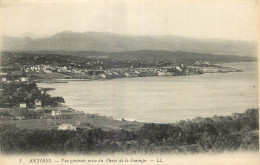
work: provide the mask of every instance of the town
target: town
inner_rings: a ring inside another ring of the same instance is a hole
[[[51,81],[64,79],[81,79],[90,80],[105,79],[124,78],[154,76],[171,76],[188,75],[218,72],[232,72],[241,71],[236,69],[214,65],[207,61],[189,61],[189,63],[185,63],[181,61],[173,60],[150,60],[146,61],[138,60],[120,60],[97,58],[88,58],[65,55],[57,55],[49,54],[45,55],[23,54],[17,54],[3,53],[1,69],[1,76],[2,82],[7,82],[14,81],[18,82],[33,81],[37,82],[45,80]]]

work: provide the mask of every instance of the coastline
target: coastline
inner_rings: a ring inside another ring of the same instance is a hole
[[[67,83],[71,81],[105,81],[109,80],[127,78],[146,77],[161,77],[158,75],[145,75],[143,76],[138,76],[128,77],[124,76],[118,77],[102,78],[102,77],[85,78],[60,78],[44,79],[38,79],[34,81],[37,83]],[[199,74],[216,73],[220,73],[239,72],[243,72],[243,70],[225,66],[223,66],[227,64],[215,64],[211,66],[201,67],[203,66],[188,66],[191,68],[195,69],[199,69],[202,73]],[[197,73],[195,74],[187,74],[169,75],[163,75],[167,77],[170,76],[185,76],[196,75],[200,75]],[[60,72],[59,74],[61,75]]]
[[[57,92],[50,92],[56,96],[64,96],[68,97],[68,105],[77,110],[78,110],[94,114],[97,112],[101,115],[105,116],[108,115],[112,116],[118,120],[124,118],[125,120],[142,122],[165,123],[174,123],[180,120],[190,119],[194,118],[196,113],[193,113],[196,111],[204,117],[210,117],[216,114],[219,115],[231,115],[231,112],[242,112],[248,108],[253,108],[257,107],[254,103],[250,102],[250,106],[247,106],[241,102],[242,106],[235,105],[233,108],[229,106],[225,108],[221,105],[212,109],[208,108],[208,106],[197,106],[201,108],[194,108],[194,112],[190,111],[189,106],[183,109],[188,112],[181,112],[179,117],[173,114],[177,111],[175,107],[179,104],[172,105],[173,110],[171,111],[172,117],[168,117],[163,115],[159,115],[158,118],[154,116],[144,118],[132,115],[129,112],[132,106],[125,107],[125,115],[118,115],[114,113],[115,111],[107,106],[106,107],[102,107],[98,105],[94,105],[98,108],[92,108],[93,105],[89,101],[85,100],[85,102],[79,101],[83,98],[78,97],[71,100],[69,94],[68,96],[65,94],[71,91],[75,96],[80,92],[89,91],[87,95],[82,94],[82,97],[86,97],[90,96],[93,101],[99,102],[97,97],[96,99],[95,89],[99,89],[106,93],[116,92],[112,90],[115,90],[129,92],[131,93],[131,90],[127,90],[128,87],[134,90],[146,90],[151,91],[151,88],[145,87],[146,83],[148,83],[148,86],[152,86],[158,83],[162,80],[165,81],[164,85],[176,86],[178,81],[184,82],[188,82],[184,85],[194,85],[198,84],[199,86],[203,85],[205,88],[205,85],[198,83],[202,81],[206,81],[210,79],[219,81],[220,83],[216,84],[219,90],[213,90],[218,93],[222,91],[222,89],[226,87],[221,80],[226,77],[229,78],[226,80],[233,80],[231,79],[239,80],[240,75],[246,75],[246,80],[251,77],[252,73],[247,70],[244,72],[235,72],[228,74],[218,72],[218,75],[207,73],[201,75],[197,75],[189,76],[191,75],[167,76],[161,76],[145,77],[141,78],[137,77],[133,78],[123,78],[120,80],[113,79],[107,83],[106,80],[96,80],[96,82],[90,82],[86,81],[82,85],[84,86],[80,87],[81,83],[76,82],[80,80],[71,81],[71,88],[75,86],[75,90],[69,90],[70,84],[52,85],[41,85],[44,87],[57,87]],[[123,98],[118,98],[117,96],[114,100],[119,104],[116,106],[124,106],[124,103],[120,104],[120,100],[124,102],[133,103],[137,103],[137,107],[141,106],[138,100],[134,101],[125,101],[129,95],[131,100],[134,96],[135,98],[144,97],[143,94],[138,95],[132,94],[127,94],[127,97]],[[193,87],[189,88],[180,88],[176,89],[175,87],[169,88],[173,92],[180,90],[177,94],[184,90],[188,89],[194,91]],[[133,108],[133,112],[142,116],[144,116],[145,108],[139,110],[139,113],[134,106]],[[247,80],[244,85],[249,88],[248,91],[251,91],[258,87],[253,83],[250,87]],[[146,106],[146,110],[160,110],[160,106],[155,108]],[[205,97],[202,96],[201,101],[211,101],[206,97],[212,95],[210,94]],[[242,99],[243,96],[239,95],[231,100],[241,99],[246,101],[248,99]],[[153,95],[151,95],[150,101],[157,101],[152,97],[155,93],[149,93]],[[112,105],[112,99],[108,100],[109,104],[104,104],[105,105]],[[239,88],[242,89],[233,94],[235,94],[243,92],[243,88]],[[183,116],[184,113],[190,113],[187,117]],[[149,103],[149,99],[145,99],[142,101]],[[212,87],[211,83],[207,82],[207,86]],[[162,92],[163,87],[159,87],[160,90],[157,92]],[[89,103],[90,108],[87,107],[83,108],[86,102],[86,107]],[[237,81],[236,80],[234,85],[238,86]],[[174,84],[165,83],[172,81]],[[166,117],[167,122],[162,120]],[[214,113],[218,108],[219,112]],[[138,84],[138,88],[133,86]],[[118,114],[122,113],[119,109]],[[197,90],[197,92],[202,92],[201,90]],[[148,82],[154,81],[154,83],[149,83]],[[74,106],[74,102],[75,105],[79,104],[79,106]],[[234,88],[230,88],[227,90],[231,90]],[[150,96],[147,94],[146,98]],[[217,96],[213,98],[218,99]],[[140,81],[140,83],[136,84],[136,83]],[[64,92],[58,92],[62,90]],[[180,94],[179,97],[183,97]],[[233,110],[237,108],[237,111]],[[238,68],[241,69],[240,65]],[[252,66],[250,63],[248,65]],[[94,85],[97,83],[99,85]],[[188,105],[193,105],[189,103]],[[103,104],[101,101],[100,104]],[[168,98],[172,96],[166,97]],[[177,103],[179,102],[173,101]],[[226,98],[229,99],[230,97]]]

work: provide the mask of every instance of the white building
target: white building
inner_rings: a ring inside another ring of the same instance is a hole
[[[52,112],[52,116],[57,116],[61,115],[61,112],[57,110],[53,110]]]
[[[19,105],[20,108],[26,108],[27,107],[26,103],[22,103],[22,101]]]
[[[37,65],[35,66],[31,66],[30,69],[34,72],[38,72],[42,73],[43,69],[43,66],[41,65]]]
[[[58,129],[59,130],[76,130],[76,127],[70,124],[63,124],[59,126]]]
[[[127,77],[138,77],[138,74],[134,72],[128,73],[130,72],[126,72],[125,75]]]
[[[42,106],[42,102],[40,100],[36,99],[35,101],[35,105],[36,109],[43,107]]]
[[[179,66],[174,67],[177,69],[175,70],[182,71],[181,67]]]
[[[103,73],[99,75],[103,78],[108,78],[105,76],[107,75]]]
[[[7,75],[7,73],[0,72],[0,75]],[[1,68],[1,67],[0,66],[0,68]]]
[[[162,71],[157,71],[158,76],[165,76],[166,73]]]
[[[28,77],[20,77],[20,82],[27,82],[28,81]]]
[[[65,70],[67,70],[67,67],[65,66],[61,67],[60,68],[60,69]]]
[[[2,82],[6,82],[7,80],[7,78],[6,77],[2,77]]]
[[[52,73],[52,71],[50,70],[44,70],[45,73]]]

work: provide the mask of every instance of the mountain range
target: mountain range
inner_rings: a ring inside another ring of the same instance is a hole
[[[89,32],[81,33],[68,31],[64,31],[48,37],[42,38],[29,38],[31,37],[18,38],[6,36],[1,36],[1,46],[3,51],[86,51],[109,52],[124,52],[129,51],[152,50],[156,51],[160,50],[169,51],[181,51],[199,53],[205,54],[226,55],[250,56],[257,57],[257,42],[242,41],[238,41],[217,39],[197,39],[170,35],[156,36],[145,35],[137,36],[121,35],[112,33],[104,32]]]

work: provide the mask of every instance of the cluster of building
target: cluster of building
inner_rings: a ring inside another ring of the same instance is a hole
[[[57,118],[59,119],[64,118],[68,118],[74,115],[82,115],[85,113],[83,112],[76,111],[72,109],[65,106],[51,107],[44,107],[43,108],[42,101],[38,99],[36,99],[33,107],[28,108],[28,105],[24,102],[20,102],[19,104],[19,108],[22,109],[28,109],[30,111],[42,111],[47,109],[47,110],[51,109],[51,112],[49,113],[47,113],[47,118]],[[46,116],[45,117],[46,119]]]
[[[14,79],[8,79],[7,77],[3,76],[1,78],[1,82],[4,83],[17,82],[28,83],[29,82],[29,78],[27,77],[17,77]]]
[[[61,118],[64,117],[74,115],[81,115],[85,113],[81,112],[76,112],[75,110],[71,110],[65,109],[67,110],[52,110],[51,114],[52,116],[57,118],[58,116],[58,118],[61,117]]]
[[[23,69],[22,69],[23,71],[29,73],[27,72],[39,73],[43,74],[44,73],[52,73],[54,72],[64,74],[71,74],[69,73],[76,74],[82,74],[93,75],[97,75],[101,73],[101,70],[95,70],[83,69],[75,68],[71,66],[64,66],[46,65],[34,65],[32,66],[26,67]]]
[[[64,123],[60,125],[59,125],[57,129],[60,130],[73,130],[73,131],[81,129],[90,129],[94,128],[87,123],[82,123],[78,122],[74,124],[72,124]]]
[[[47,65],[35,65],[27,67],[26,67],[23,69],[21,69],[25,72],[30,73],[28,72],[39,73],[51,73],[55,72],[62,73],[78,73],[82,72],[82,69],[72,68],[71,66],[67,67],[68,66],[63,66]]]
[[[67,67],[57,67],[49,65],[32,65],[34,66],[30,66],[23,69],[23,71],[29,73],[27,72],[42,73],[52,73],[56,71],[61,71],[59,72],[67,70]]]
[[[198,61],[194,62],[194,65],[203,66],[201,65],[206,66],[210,66],[211,65],[210,62],[206,61]]]
[[[28,66],[23,69],[24,72],[30,72],[43,74],[44,73],[57,73],[65,75],[69,77],[69,78],[82,79],[87,79],[100,78],[107,79],[123,77],[134,77],[155,76],[172,76],[182,74],[194,74],[199,73],[199,70],[191,67],[186,67],[183,63],[179,66],[165,67],[157,67],[139,68],[131,66],[132,67],[124,68],[116,68],[102,69],[104,68],[100,67],[97,69],[89,69],[84,67],[82,68],[75,67],[71,65],[65,66],[66,65],[60,66],[58,66],[54,64],[52,65],[38,65]],[[207,62],[197,61],[196,63],[197,65],[202,64],[207,64]]]
[[[155,76],[173,76],[183,74],[197,74],[201,73],[200,70],[192,67],[187,67],[182,64],[181,66],[164,67],[158,68],[119,68],[111,69],[103,71],[100,75],[103,78],[107,78],[120,77],[118,76],[125,77],[136,77]]]
[[[42,101],[37,99],[35,101],[34,109],[32,110],[41,110],[42,108]],[[20,108],[27,108],[27,104],[24,102],[20,102],[19,105]],[[31,110],[33,109],[28,109]]]
[[[193,67],[187,67],[182,64],[181,66],[169,67],[164,67],[159,69],[157,73],[159,77],[160,76],[170,76],[185,75],[195,74],[199,74],[203,73],[198,69]]]
[[[156,68],[135,68],[132,67],[128,68],[116,68],[105,70],[104,71],[101,75],[102,78],[106,78],[121,77],[137,77],[152,76],[156,76],[157,70]]]

